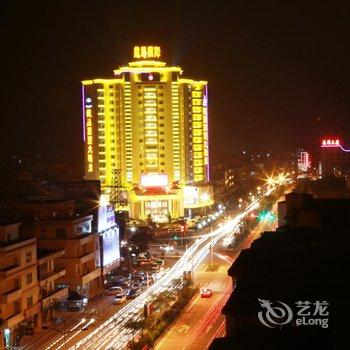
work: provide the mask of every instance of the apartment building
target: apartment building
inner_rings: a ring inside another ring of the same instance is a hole
[[[40,327],[41,323],[41,305],[39,291],[39,285],[37,277],[37,243],[36,238],[20,238],[19,233],[19,228],[21,224],[18,222],[2,222],[0,225],[0,305],[0,327],[1,331],[0,344],[1,350],[7,346],[12,346],[18,338],[32,331],[34,327]]]
[[[68,295],[68,287],[61,283],[61,279],[65,274],[65,267],[57,267],[57,259],[63,257],[65,253],[64,249],[53,250],[43,249],[39,249],[37,252],[37,272],[39,288],[39,297],[41,301],[41,318],[43,323],[48,321],[54,317],[54,306],[57,301],[66,298]]]
[[[58,284],[63,288],[68,288],[88,297],[94,296],[100,291],[101,285],[101,269],[98,262],[98,257],[99,253],[96,248],[98,237],[92,233],[92,225],[93,215],[82,215],[75,212],[75,200],[67,200],[65,201],[52,201],[28,202],[13,205],[18,209],[32,218],[26,222],[26,232],[31,235],[37,238],[39,249],[56,250],[63,249],[64,253],[59,256],[55,260],[55,267],[57,271],[66,271],[60,275],[55,287],[57,288]]]
[[[57,268],[65,269],[65,274],[60,279],[61,284],[66,285],[69,289],[78,291],[78,292],[87,296],[92,296],[97,293],[99,286],[99,278],[101,274],[101,269],[96,266],[96,251],[95,246],[96,242],[96,238],[91,232],[91,227],[92,215],[88,215],[77,219],[67,218],[53,218],[52,220],[42,221],[33,224],[36,237],[40,237],[38,240],[39,248],[54,249],[64,248],[65,253],[57,259]]]

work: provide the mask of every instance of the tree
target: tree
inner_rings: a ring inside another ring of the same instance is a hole
[[[138,247],[138,251],[147,251],[149,248],[149,244],[153,239],[151,235],[151,231],[149,228],[145,227],[140,227],[135,235],[130,238],[130,243]]]

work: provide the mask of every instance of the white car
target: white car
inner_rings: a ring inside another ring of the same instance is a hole
[[[116,295],[115,296],[113,302],[115,304],[121,304],[125,302],[127,298],[126,299],[126,295],[124,292]]]
[[[107,290],[106,289],[106,294],[111,295],[117,295],[123,293],[124,293],[123,288],[118,286],[114,286],[112,287]]]
[[[175,250],[174,249],[174,247],[170,245],[162,245],[161,247],[160,245],[160,250],[162,250],[166,252],[171,251]]]

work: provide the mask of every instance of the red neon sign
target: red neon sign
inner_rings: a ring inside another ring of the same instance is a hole
[[[336,146],[340,146],[340,142],[339,139],[324,139],[322,142],[322,146],[324,147],[328,147],[328,146],[332,147]]]

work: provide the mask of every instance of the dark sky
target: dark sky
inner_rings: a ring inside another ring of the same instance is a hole
[[[66,154],[67,158],[78,157],[81,152],[81,113],[80,80],[111,75],[113,69],[129,60],[134,44],[160,44],[168,62],[180,65],[188,77],[208,80],[211,127],[211,147],[214,152],[247,148],[255,150],[272,147],[281,148],[298,146],[309,147],[316,145],[322,135],[335,133],[350,145],[350,10],[346,2],[326,1],[257,2],[259,6],[241,1],[156,1],[150,0],[100,1],[1,1],[1,3],[1,104],[1,127],[0,148],[3,155],[21,152],[46,152]]]

